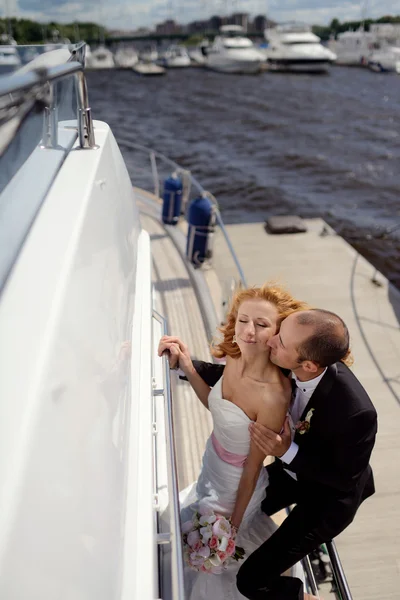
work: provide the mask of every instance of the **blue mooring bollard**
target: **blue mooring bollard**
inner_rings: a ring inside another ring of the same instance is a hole
[[[175,173],[174,173],[165,180],[163,197],[162,220],[166,224],[176,225],[178,222],[181,210],[182,196],[182,192],[183,186],[180,177]]]
[[[187,220],[189,225],[187,240],[186,253],[188,259],[198,268],[206,259],[211,257],[211,250],[210,237],[213,231],[214,222],[213,218],[214,214],[212,202],[205,194],[192,201],[189,207]]]

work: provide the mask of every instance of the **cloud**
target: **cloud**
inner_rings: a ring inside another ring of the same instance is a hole
[[[214,14],[228,14],[235,11],[247,12],[252,15],[266,13],[266,0],[242,0],[240,6],[236,1],[228,3],[224,0],[114,0],[110,3],[103,0],[82,0],[78,2],[70,2],[70,0],[8,0],[9,15],[35,19],[41,21],[92,21],[103,24],[110,28],[131,30],[141,26],[152,26],[161,21],[171,17],[180,22],[209,18]],[[268,4],[268,16],[277,21],[299,20],[306,23],[319,24],[329,23],[332,18],[337,17],[342,21],[351,20],[358,20],[364,17],[376,18],[386,14],[400,14],[399,0],[326,0],[270,0]]]
[[[19,0],[19,8],[23,11],[41,11],[41,12],[67,4],[69,0]]]

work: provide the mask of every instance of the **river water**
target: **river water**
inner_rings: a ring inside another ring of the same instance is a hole
[[[109,122],[120,145],[133,181],[135,170],[135,154],[129,147],[129,141],[152,147],[190,170],[203,186],[216,196],[226,223],[264,220],[270,215],[295,214],[305,217],[321,217],[400,288],[400,76],[393,74],[377,74],[364,69],[334,67],[329,75],[306,75],[263,73],[257,76],[225,75],[197,68],[169,71],[164,78],[140,78],[130,71],[88,72],[90,100],[94,118]],[[387,234],[398,225],[399,230]]]

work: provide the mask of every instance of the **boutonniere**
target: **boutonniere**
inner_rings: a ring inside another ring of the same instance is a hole
[[[298,421],[295,426],[295,428],[298,432],[301,435],[309,431],[310,427],[310,422],[313,415],[315,409],[313,408],[311,409],[310,409],[306,415],[305,419],[302,421]]]

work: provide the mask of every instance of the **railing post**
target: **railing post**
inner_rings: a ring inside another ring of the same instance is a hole
[[[173,416],[170,374],[167,356],[163,356],[163,389],[158,389],[153,379],[153,397],[160,396],[164,396],[165,416],[165,433],[167,449],[167,470],[170,516],[170,532],[157,531],[157,545],[169,545],[171,552],[171,581],[172,589],[171,591],[173,600],[184,600],[184,592],[183,557],[180,523],[180,512],[176,460],[174,441]],[[161,324],[164,336],[167,334],[167,328],[166,319],[155,310],[153,308],[153,318]],[[157,472],[155,472],[155,480],[157,483]]]
[[[78,127],[79,139],[81,148],[86,149],[95,147],[95,140],[91,110],[89,106],[88,94],[85,76],[81,70],[76,73],[77,96],[78,104]]]
[[[160,193],[159,186],[158,170],[157,169],[156,156],[154,151],[150,151],[150,158],[152,171],[154,188],[154,195],[158,198],[160,197],[159,194]]]
[[[309,557],[307,554],[302,560],[302,565],[306,573],[307,577],[308,584],[312,594],[318,597],[319,597],[318,589],[312,569],[311,562]]]
[[[342,600],[353,600],[349,586],[338,554],[334,540],[325,543],[332,567],[334,578]]]
[[[44,108],[44,120],[42,140],[43,142],[41,147],[48,149],[57,148],[58,144],[58,119],[57,96],[57,92],[56,88],[57,82],[49,83],[50,88],[49,99],[49,105]]]

